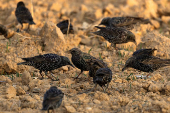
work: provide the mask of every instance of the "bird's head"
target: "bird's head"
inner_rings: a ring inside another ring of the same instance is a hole
[[[24,8],[25,6],[24,2],[20,1],[19,3],[18,1],[17,7],[23,6]]]
[[[77,48],[73,48],[70,50],[68,51],[73,55],[77,54],[81,54],[81,50]]]
[[[104,17],[99,25],[102,25],[109,26],[109,22],[111,18],[110,17],[106,17],[105,19]]]
[[[70,60],[68,60],[70,59],[64,56],[62,56],[62,62],[63,66],[68,65],[72,66],[74,69],[74,67]]]
[[[126,62],[125,65],[122,70],[123,71],[130,67],[132,67],[134,61],[134,57],[129,58]]]
[[[130,31],[128,31],[128,33],[127,38],[128,42],[134,42],[137,47],[137,41],[136,43],[135,35]]]

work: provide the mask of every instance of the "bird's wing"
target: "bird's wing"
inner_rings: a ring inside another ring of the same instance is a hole
[[[133,54],[133,56],[138,56],[139,55],[146,54],[152,56],[155,50],[158,50],[156,49],[142,49],[135,51]]]
[[[16,11],[16,15],[18,18],[27,20],[32,21],[33,19],[31,14],[29,10],[25,7],[21,7],[17,10]]]
[[[59,56],[55,54],[43,54],[45,55],[40,55],[33,57],[25,58],[21,58],[26,61],[40,62],[45,62],[43,61],[48,62],[61,62],[61,60],[60,56]]]

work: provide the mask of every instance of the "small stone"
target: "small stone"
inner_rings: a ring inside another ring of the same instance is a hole
[[[102,17],[103,16],[102,13],[102,9],[98,9],[95,11],[95,15],[96,19],[98,19]]]
[[[94,96],[94,98],[99,99],[97,100],[101,100],[104,101],[102,100],[108,101],[109,100],[109,96],[105,93],[97,91]]]
[[[26,92],[19,86],[17,86],[17,96],[26,94]]]
[[[24,71],[22,75],[22,84],[24,85],[28,85],[32,80],[30,73],[26,71]]]
[[[36,87],[31,91],[34,93],[39,93],[40,92],[40,88]]]
[[[151,83],[148,89],[149,91],[153,92],[157,92],[162,90],[162,85],[161,84],[157,84]]]
[[[151,20],[152,25],[156,28],[159,28],[160,27],[160,23],[159,22],[155,20]]]
[[[68,67],[66,66],[62,66],[62,70],[67,71],[68,71]]]
[[[17,93],[15,88],[13,86],[9,86],[6,90],[6,95],[7,93],[6,98],[9,99],[15,97]]]
[[[117,83],[122,83],[122,79],[119,79],[119,78],[114,81]]]
[[[164,23],[166,23],[170,22],[170,16],[162,16],[161,18]]]
[[[56,2],[55,3],[54,2],[50,8],[50,10],[56,11],[60,11],[62,7],[62,5],[60,3]]]
[[[93,109],[90,107],[86,107],[87,112],[88,111],[91,111]]]
[[[96,104],[100,104],[101,102],[99,100],[95,99],[92,101]]]
[[[78,97],[80,101],[84,100],[87,95],[87,94],[84,93],[76,96]]]
[[[67,111],[67,112],[71,113],[76,112],[76,109],[72,106],[65,106],[65,107]]]

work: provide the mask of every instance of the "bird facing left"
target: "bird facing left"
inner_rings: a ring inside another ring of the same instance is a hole
[[[44,71],[46,75],[47,76],[53,80],[52,78],[47,75],[48,70],[49,71],[53,71],[51,70],[57,69],[61,67],[66,65],[70,65],[70,66],[74,67],[71,63],[69,59],[67,57],[63,56],[58,56],[60,55],[50,53],[50,54],[39,55],[37,56],[25,58],[22,58],[25,62],[18,63],[17,65],[27,65],[32,66],[37,69],[40,70],[40,73],[43,79],[42,71]],[[50,74],[53,76],[55,76],[52,73]]]

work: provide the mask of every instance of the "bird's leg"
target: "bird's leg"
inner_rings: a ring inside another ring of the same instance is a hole
[[[48,113],[50,113],[49,110],[48,108]]]
[[[95,84],[95,85],[92,89],[91,91],[95,91],[97,87],[97,84]]]
[[[79,76],[80,75],[81,75],[83,71],[81,70],[80,74],[76,77],[73,79],[77,79]]]
[[[58,81],[59,79],[54,76],[50,70],[51,75],[56,79],[54,80],[55,79],[51,79],[54,81]]]
[[[109,84],[110,83],[107,83],[106,88],[102,91],[104,91],[104,94],[108,88]],[[103,88],[103,87],[102,86],[102,88]]]
[[[53,80],[50,76],[49,77],[46,71],[45,74],[48,78],[49,78]]]
[[[53,113],[55,113],[55,110],[53,108]]]
[[[18,28],[16,32],[20,32],[23,28],[23,24],[21,24],[21,29]]]
[[[27,30],[28,32],[30,29],[30,25],[29,23]]]
[[[150,73],[145,77],[147,78],[152,74]]]
[[[42,74],[42,71],[40,70],[39,72],[42,77],[41,79],[45,79],[44,78]]]

